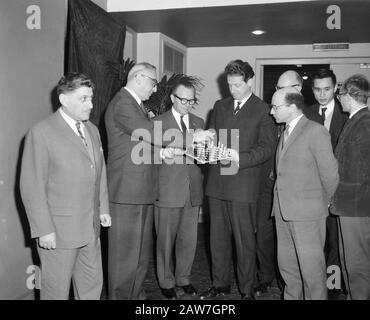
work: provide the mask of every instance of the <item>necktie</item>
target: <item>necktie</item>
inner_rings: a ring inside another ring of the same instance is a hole
[[[82,132],[81,127],[81,122],[79,121],[77,121],[76,124],[75,124],[80,137],[82,140],[82,141],[87,148],[87,142]]]
[[[147,111],[143,103],[141,101],[140,106],[141,110],[143,111],[147,118],[149,118],[148,112]]]
[[[183,120],[183,117],[185,116],[180,116],[180,123],[183,135],[184,134],[186,134],[187,130],[186,126]]]
[[[236,106],[234,110],[234,115],[235,115],[239,112],[241,103],[241,101],[237,101]]]
[[[325,113],[327,109],[328,108],[324,107],[326,108],[322,107],[321,110],[323,121],[325,122],[326,117]]]
[[[282,145],[281,149],[283,149],[286,142],[288,138],[289,134],[289,127],[291,126],[287,125],[286,126],[286,127],[283,133]]]

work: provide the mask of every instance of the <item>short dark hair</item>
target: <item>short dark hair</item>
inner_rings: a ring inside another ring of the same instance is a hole
[[[84,74],[76,72],[72,72],[63,76],[59,81],[57,87],[57,94],[59,95],[63,93],[66,93],[71,92],[80,88],[81,87],[88,87],[94,89],[94,85],[91,79],[90,79]]]
[[[369,82],[365,76],[361,74],[355,74],[345,80],[340,90],[341,94],[347,94],[347,93],[355,100],[360,103],[362,103],[366,104],[369,96],[370,86]]]
[[[172,87],[171,94],[174,94],[179,86],[183,86],[187,88],[193,88],[195,93],[196,94],[203,86],[203,85],[199,78],[194,77],[183,74],[179,74],[177,75],[176,75],[174,83]]]
[[[304,99],[303,95],[299,92],[298,91],[296,92],[287,92],[284,98],[286,103],[289,104],[295,104],[298,110],[303,110],[304,106]]]
[[[331,69],[324,68],[320,68],[313,74],[312,79],[312,87],[314,84],[314,80],[318,79],[331,78],[332,82],[334,86],[336,85],[337,81],[336,77],[334,73]]]
[[[231,76],[236,75],[243,76],[243,80],[246,82],[247,81],[255,75],[255,74],[252,68],[249,64],[248,62],[245,62],[239,59],[238,60],[234,60],[228,63],[228,64],[225,68],[225,74]]]

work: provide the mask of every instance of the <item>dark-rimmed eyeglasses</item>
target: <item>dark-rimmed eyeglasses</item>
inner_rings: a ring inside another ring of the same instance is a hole
[[[285,88],[294,87],[295,88],[301,86],[301,84],[293,84],[295,85],[285,86],[276,86],[275,89],[278,90]]]
[[[289,106],[289,104],[274,105],[272,104],[270,105],[273,110],[275,110],[275,111],[284,106]]]
[[[348,93],[340,93],[336,94],[336,96],[337,100],[341,101],[342,97],[343,96],[347,94]]]
[[[158,84],[158,81],[154,78],[148,76],[144,74],[140,73],[140,75],[150,80],[151,80],[153,88],[154,86],[155,88]]]
[[[181,104],[185,105],[188,104],[192,106],[193,105],[197,103],[197,99],[196,98],[194,99],[190,99],[182,98],[178,96],[175,94],[173,94],[176,98],[180,100]]]

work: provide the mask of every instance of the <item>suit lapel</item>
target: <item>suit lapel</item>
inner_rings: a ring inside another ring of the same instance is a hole
[[[300,134],[304,127],[308,121],[308,119],[303,115],[296,125],[293,130],[288,137],[287,141],[286,141],[282,150],[281,151],[279,159],[281,159],[284,155],[289,147]],[[280,141],[282,138],[283,140],[283,135],[282,133]]]
[[[133,105],[138,109],[141,114],[147,118],[148,116],[146,112],[144,111],[145,109],[145,107],[138,104],[138,103],[135,98],[131,95],[132,94],[125,89],[123,88],[121,89],[123,94],[128,96],[132,102]]]
[[[66,122],[62,117],[59,111],[55,111],[55,125],[65,138],[66,138],[74,145],[91,161],[90,157],[86,148],[83,144],[80,137],[77,136],[72,129]]]

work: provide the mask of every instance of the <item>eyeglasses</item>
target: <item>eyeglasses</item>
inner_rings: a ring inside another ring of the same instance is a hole
[[[140,75],[146,78],[151,80],[153,88],[154,86],[155,88],[158,84],[158,81],[155,79],[148,76],[144,74],[139,73],[141,74]]]
[[[336,98],[340,101],[342,98],[342,96],[346,95],[348,93],[338,93],[340,94],[336,94]]]
[[[302,85],[300,84],[293,84],[295,85],[287,86],[276,86],[275,89],[278,90],[285,88],[293,87],[297,87]]]
[[[289,106],[289,104],[275,105],[271,104],[271,108],[275,110],[275,111],[279,109],[281,107],[285,106]]]
[[[173,94],[176,98],[180,100],[181,104],[185,105],[188,104],[192,106],[193,105],[197,103],[197,99],[190,99],[182,98],[178,96],[175,94]]]

